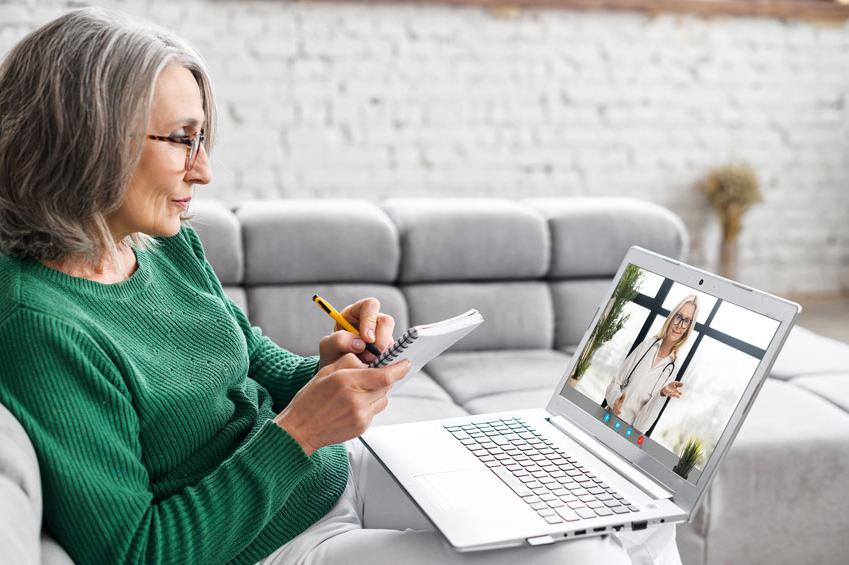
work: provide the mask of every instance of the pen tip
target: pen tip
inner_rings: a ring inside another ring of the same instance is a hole
[[[315,293],[312,298],[313,302],[314,300],[315,302],[318,297],[317,293],[316,295]]]

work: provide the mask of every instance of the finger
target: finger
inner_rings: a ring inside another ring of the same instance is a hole
[[[363,369],[365,365],[354,353],[346,353],[332,364],[334,372],[347,369]]]
[[[366,369],[358,372],[354,384],[365,390],[373,390],[388,389],[396,382],[405,376],[410,368],[411,364],[407,359],[386,367],[377,369]]]
[[[395,326],[395,321],[393,317],[387,314],[380,313],[377,315],[376,328],[376,333],[375,346],[382,352],[394,342],[393,333]]]
[[[377,298],[370,297],[358,301],[344,309],[341,314],[353,324],[360,332],[366,342],[371,343],[375,342],[377,318],[380,308],[380,303]]]
[[[365,342],[360,338],[349,332],[342,330],[338,330],[323,339],[328,341],[326,345],[339,354],[349,353],[361,353],[365,348]]]

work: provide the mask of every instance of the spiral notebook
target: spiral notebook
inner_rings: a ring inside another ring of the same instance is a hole
[[[411,327],[373,362],[369,367],[376,368],[385,366],[404,359],[409,360],[413,363],[406,377],[411,376],[423,368],[426,364],[449,348],[480,325],[484,320],[481,314],[474,308],[462,314],[439,322]]]

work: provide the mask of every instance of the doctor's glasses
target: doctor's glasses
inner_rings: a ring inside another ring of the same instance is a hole
[[[679,313],[676,313],[672,319],[672,325],[680,326],[684,328],[689,328],[690,324],[692,323],[692,319],[683,316]]]

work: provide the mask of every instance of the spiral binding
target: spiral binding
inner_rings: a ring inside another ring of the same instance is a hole
[[[414,327],[409,329],[388,349],[376,360],[372,363],[371,368],[377,368],[384,367],[392,362],[404,352],[418,337],[418,330]]]

